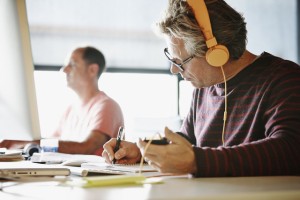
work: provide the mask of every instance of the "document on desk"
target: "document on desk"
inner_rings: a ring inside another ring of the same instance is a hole
[[[43,153],[34,153],[32,157],[31,158],[31,162],[36,163],[55,164],[60,164],[66,166],[78,166],[80,167],[82,163],[91,162],[95,162],[95,163],[99,162],[101,163],[105,162],[104,158],[100,157],[102,156],[92,155],[72,154],[61,153],[53,152],[45,152]]]
[[[83,163],[81,164],[81,168],[82,170],[86,170],[89,172],[108,174],[135,174],[140,172],[153,172],[158,171],[155,169],[148,164],[144,164],[142,168],[140,168],[140,164],[130,164],[126,165],[122,164],[110,164],[103,162],[98,162],[94,163],[90,162],[91,163]]]
[[[24,160],[24,157],[21,155],[14,155],[4,154],[0,154],[0,162],[4,162],[15,161],[19,161]]]
[[[80,179],[72,179],[69,181],[65,182],[66,185],[69,185],[82,187],[86,188],[91,187],[112,186],[117,185],[131,185],[150,184],[154,184],[163,183],[163,180],[160,178],[148,178],[140,174],[133,174],[131,175],[113,175],[103,176],[87,177]]]
[[[121,185],[143,184],[146,179],[144,176],[136,174],[137,175],[122,175],[114,176],[88,177],[81,179],[83,180],[69,182],[68,184],[75,185],[73,186],[88,187],[93,187],[106,186]]]
[[[5,148],[0,148],[0,162],[18,161],[24,160],[24,157],[22,155],[22,151],[18,150],[8,150]]]

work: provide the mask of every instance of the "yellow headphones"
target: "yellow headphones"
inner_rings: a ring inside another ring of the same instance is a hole
[[[206,60],[211,66],[218,67],[222,66],[228,61],[229,57],[229,52],[226,46],[218,44],[216,39],[213,35],[209,16],[207,8],[205,3],[204,0],[187,0],[187,2],[192,8],[194,12],[195,17],[200,27],[206,41],[206,43],[208,50],[206,53]]]
[[[224,113],[223,118],[222,139],[222,143],[224,147],[225,145],[225,129],[227,117],[227,84],[224,70],[223,69],[223,65],[226,64],[229,59],[229,52],[226,46],[218,44],[216,39],[213,35],[211,25],[207,8],[205,3],[204,0],[187,0],[187,2],[192,8],[196,19],[200,27],[206,41],[206,43],[208,50],[206,53],[206,61],[212,66],[216,67],[220,67],[224,79],[225,89],[225,96]]]

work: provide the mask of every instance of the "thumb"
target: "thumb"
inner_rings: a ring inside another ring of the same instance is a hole
[[[180,142],[180,137],[182,136],[179,136],[179,135],[175,133],[167,127],[166,126],[164,130],[165,136],[166,138],[174,144],[174,143],[179,144],[183,142]]]
[[[173,138],[175,133],[172,131],[167,127],[166,126],[164,130],[165,136],[166,138],[172,141],[172,137]]]
[[[184,144],[190,146],[191,144],[190,142],[180,135],[176,133],[175,133],[172,131],[167,127],[165,127],[164,134],[165,132],[165,137],[170,141],[173,143],[180,144]]]

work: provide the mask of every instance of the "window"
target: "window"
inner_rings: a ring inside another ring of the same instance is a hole
[[[194,88],[190,82],[184,81],[183,80],[179,82],[179,115],[181,120],[183,120],[185,118],[189,111],[191,103],[193,91],[194,91]]]
[[[178,102],[177,95],[177,77],[167,74],[153,74],[131,73],[110,73],[106,72],[101,76],[99,83],[99,87],[119,103],[124,113],[127,139],[134,140],[140,137],[152,136],[155,132],[161,132],[166,125],[170,128],[176,130],[180,127],[180,120],[177,108]],[[67,88],[64,74],[61,72],[35,71],[36,85],[42,135],[46,137],[52,134],[53,130],[57,125],[60,116],[67,105],[76,98],[71,90]]]
[[[167,1],[131,0],[112,0],[108,1],[98,0],[45,0],[41,1],[31,0],[26,0],[30,30],[32,47],[35,64],[42,65],[51,65],[55,66],[62,65],[67,54],[76,47],[83,45],[88,45],[95,46],[103,52],[107,60],[107,67],[114,67],[145,68],[160,68],[168,69],[168,63],[163,54],[163,50],[165,47],[165,41],[154,33],[153,28],[154,23],[159,19]]]

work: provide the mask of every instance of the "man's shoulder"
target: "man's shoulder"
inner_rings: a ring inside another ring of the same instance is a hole
[[[95,98],[95,102],[107,102],[105,103],[111,102],[115,102],[115,100],[104,92],[105,91],[100,91],[96,97]]]
[[[296,63],[290,60],[284,59],[284,58],[273,55],[267,52],[264,52],[260,57],[260,62],[265,63],[267,63],[271,65],[276,68],[275,66],[277,66],[277,68],[281,68],[284,67],[286,69],[290,69],[298,71],[300,71],[300,66]]]
[[[119,104],[111,97],[104,92],[102,91],[100,91],[98,95],[95,98],[92,104],[94,106],[104,106],[115,107],[119,107]]]

